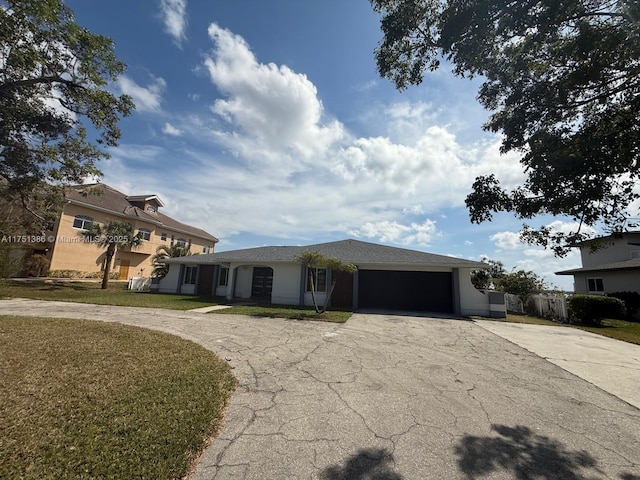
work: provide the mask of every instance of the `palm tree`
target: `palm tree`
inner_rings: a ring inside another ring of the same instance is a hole
[[[190,249],[190,245],[173,244],[175,245],[161,245],[156,248],[156,253],[151,260],[153,267],[152,277],[161,278],[165,277],[168,272],[168,268],[166,264],[161,262],[165,259],[191,255]]]
[[[320,268],[330,269],[334,271],[345,271],[351,273],[355,272],[358,268],[354,265],[346,262],[334,257],[328,258],[319,252],[315,251],[304,251],[296,257],[296,261],[306,266],[310,273],[309,277],[310,288],[313,302],[316,312],[320,314],[326,312],[327,307],[336,284],[336,279],[334,275],[332,278],[332,283],[330,288],[326,295],[325,302],[322,308],[318,306],[316,297],[315,273]]]
[[[90,224],[81,234],[87,240],[95,243],[98,248],[106,248],[104,270],[101,289],[107,289],[111,263],[117,249],[140,246],[141,240],[141,234],[139,233],[134,235],[132,225],[128,223],[116,221],[107,221],[102,225],[95,223]]]

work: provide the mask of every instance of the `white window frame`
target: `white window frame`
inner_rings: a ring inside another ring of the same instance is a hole
[[[327,287],[328,271],[326,268],[311,268],[307,267],[306,284],[306,291],[309,292],[311,291],[310,284],[309,280],[311,275],[314,275],[314,281],[315,291],[321,293],[327,291]],[[321,272],[324,272],[324,278],[322,278]],[[322,279],[322,282],[319,280]]]
[[[591,277],[593,278],[588,278],[586,279],[587,287],[587,291],[590,293],[604,293],[604,282],[602,278],[600,277]],[[593,282],[594,289],[590,288],[592,283]],[[599,290],[598,287],[598,283],[601,288]]]
[[[188,285],[195,285],[197,280],[197,271],[198,267],[196,266],[186,266],[185,268],[183,284]]]
[[[228,286],[229,268],[230,267],[220,267],[218,277],[218,286]]]
[[[88,226],[92,224],[94,222],[93,218],[88,216],[82,215],[76,215],[74,218],[73,224],[73,228],[76,228],[82,230],[86,230]],[[76,221],[80,221],[80,226],[76,226]]]
[[[146,228],[139,228],[138,231],[141,240],[146,241],[150,241],[151,237],[151,230]]]

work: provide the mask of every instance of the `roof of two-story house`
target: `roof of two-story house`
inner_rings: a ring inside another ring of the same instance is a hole
[[[600,294],[627,291],[634,291],[640,293],[640,232],[623,232],[582,242],[576,246],[580,247],[582,267],[555,273],[559,275],[574,275],[574,293],[589,294]]]
[[[129,196],[107,185],[98,183],[68,187],[65,191],[65,202],[53,235],[55,241],[49,253],[51,263],[50,270],[71,270],[83,272],[100,272],[104,267],[104,251],[89,243],[83,241],[81,233],[88,223],[94,222],[103,223],[108,220],[112,220],[131,223],[136,233],[141,233],[143,241],[140,247],[120,250],[115,257],[113,267],[119,269],[121,278],[125,279],[132,275],[149,275],[153,267],[151,260],[158,247],[162,245],[182,244],[190,246],[192,253],[211,253],[218,239],[206,231],[178,221],[160,212],[164,204],[158,196],[154,194]]]

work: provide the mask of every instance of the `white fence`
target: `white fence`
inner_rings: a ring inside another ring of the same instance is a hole
[[[128,289],[131,290],[143,292],[147,292],[150,291],[151,283],[151,277],[130,277],[128,285]]]
[[[508,312],[531,314],[542,317],[562,321],[566,321],[568,318],[566,295],[562,294],[541,294],[533,295],[527,299],[526,305],[518,296],[510,294],[505,294],[505,301]]]

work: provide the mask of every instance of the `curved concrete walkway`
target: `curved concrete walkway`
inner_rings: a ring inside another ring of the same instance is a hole
[[[204,452],[191,476],[192,480],[213,479],[469,479],[482,478],[501,479],[524,478],[565,479],[600,478],[640,480],[640,411],[627,403],[471,321],[427,317],[357,314],[345,325],[137,308],[111,307],[16,299],[0,301],[0,314],[33,315],[115,321],[169,332],[193,340],[229,360],[240,382],[226,413],[224,429]]]

